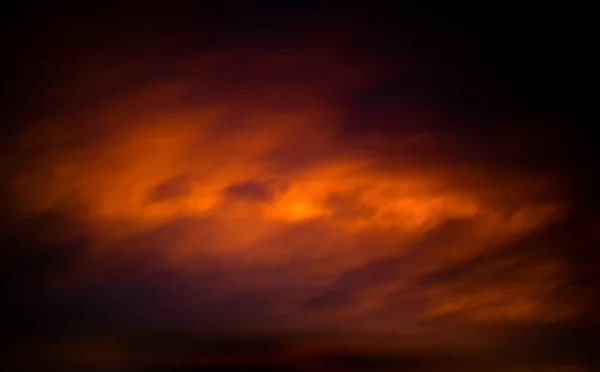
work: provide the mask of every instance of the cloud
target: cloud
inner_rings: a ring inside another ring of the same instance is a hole
[[[225,188],[225,192],[229,197],[249,200],[262,201],[268,201],[273,198],[272,191],[267,187],[269,186],[259,183],[250,181],[232,185]]]
[[[35,92],[62,109],[41,114],[16,137],[7,188],[14,206],[13,225],[51,212],[76,223],[63,228],[65,237],[84,236],[89,239],[69,267],[51,275],[62,278],[47,294],[61,297],[51,308],[81,309],[105,327],[187,327],[199,330],[227,328],[276,332],[320,329],[445,339],[450,344],[489,342],[503,333],[486,333],[488,324],[534,324],[563,321],[576,315],[590,305],[584,302],[560,307],[557,301],[572,274],[560,248],[533,247],[536,237],[563,222],[572,210],[573,196],[565,192],[571,182],[537,160],[533,134],[520,142],[512,125],[489,136],[455,122],[474,118],[450,110],[436,88],[454,81],[456,71],[415,69],[413,60],[391,84],[388,70],[358,56],[361,47],[326,32],[292,40],[286,47],[255,44],[227,45],[198,52],[156,53],[149,57],[141,51],[116,50],[114,58],[131,62],[127,65],[68,55],[59,65],[72,65],[76,72]],[[27,231],[61,230],[45,223]],[[39,252],[53,251],[49,243],[34,245]],[[455,334],[457,327],[470,335],[463,340]]]
[[[167,180],[158,185],[152,190],[150,192],[148,196],[149,202],[156,202],[167,201],[171,199],[175,199],[188,196],[191,191],[191,188],[189,183],[184,177],[180,176],[179,177],[175,177]]]

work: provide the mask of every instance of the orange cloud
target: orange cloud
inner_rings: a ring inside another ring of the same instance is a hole
[[[337,46],[319,42],[296,45],[286,50],[228,49],[166,62],[179,75],[120,89],[76,110],[45,119],[24,134],[17,145],[28,154],[10,182],[12,197],[22,218],[57,211],[85,222],[95,240],[76,275],[103,282],[113,266],[149,267],[174,272],[175,306],[202,307],[205,302],[231,301],[238,296],[260,293],[269,298],[267,307],[259,311],[274,318],[269,327],[309,328],[323,326],[397,332],[423,330],[422,323],[449,316],[475,323],[518,320],[541,321],[569,316],[578,309],[553,309],[552,291],[559,287],[563,276],[561,264],[552,258],[518,268],[512,284],[495,280],[506,275],[497,265],[512,267],[510,261],[484,261],[471,275],[432,286],[422,285],[421,279],[445,269],[500,251],[567,215],[569,204],[562,201],[538,201],[538,191],[560,189],[560,181],[550,176],[500,171],[458,161],[450,151],[452,140],[432,133],[394,137],[374,135],[359,141],[339,136],[347,109],[341,97],[382,78],[378,69],[350,59]],[[221,279],[206,293],[194,288],[207,256],[221,263]],[[379,149],[408,154],[401,162],[384,164]],[[92,67],[84,67],[86,83],[96,86]],[[321,297],[320,306],[306,306]],[[151,249],[153,259],[143,257]]]

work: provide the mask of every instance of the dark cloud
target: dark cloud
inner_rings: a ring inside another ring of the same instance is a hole
[[[0,307],[0,314],[3,339],[9,341],[35,339],[57,331],[62,334],[64,330],[61,313],[62,309],[52,305],[54,298],[50,294],[60,287],[62,282],[84,261],[94,237],[80,230],[76,234],[70,229],[74,226],[82,227],[79,222],[58,214],[49,213],[45,215],[32,218],[12,226],[12,231],[3,233],[0,239],[0,260],[2,305]]]
[[[363,301],[364,294],[374,288],[387,283],[391,280],[402,280],[402,268],[403,260],[389,260],[372,262],[360,268],[342,273],[323,293],[311,298],[304,306],[309,310],[318,310],[330,308],[355,306],[359,304]]]
[[[149,202],[156,202],[167,201],[180,198],[185,197],[189,195],[191,191],[191,184],[189,180],[184,176],[178,176],[167,180],[162,183],[158,185],[152,190],[148,196]]]
[[[263,183],[248,181],[247,182],[231,185],[224,189],[225,194],[229,197],[235,199],[247,200],[254,201],[268,201],[272,199],[274,195],[274,192],[269,185]]]

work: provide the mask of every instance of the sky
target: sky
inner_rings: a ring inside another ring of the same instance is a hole
[[[558,26],[573,20],[565,9],[547,9],[549,17],[537,17],[534,10],[505,8],[488,10],[447,5],[345,6],[271,2],[226,2],[210,5],[175,2],[163,5],[54,7],[23,4],[2,21],[8,51],[3,109],[0,246],[3,298],[0,312],[11,368],[18,370],[109,365],[123,368],[183,365],[242,368],[296,368],[300,370],[472,370],[468,367],[515,371],[517,363],[531,370],[591,370],[597,350],[597,248],[600,239],[593,131],[582,125],[583,102],[578,95],[588,75],[581,61],[579,29]]]

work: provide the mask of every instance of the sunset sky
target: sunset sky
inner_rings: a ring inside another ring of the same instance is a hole
[[[552,18],[536,17],[526,11],[470,9],[433,4],[429,7],[320,6],[291,2],[242,2],[209,6],[177,2],[165,5],[53,7],[22,6],[3,21],[7,41],[6,96],[3,106],[0,248],[3,297],[0,313],[13,367],[33,368],[23,355],[48,363],[136,365],[182,363],[305,365],[308,370],[360,367],[326,355],[369,356],[369,361],[408,355],[445,355],[483,360],[516,360],[544,366],[588,365],[597,351],[597,247],[600,243],[592,133],[581,125],[575,80],[586,77],[583,68],[566,57],[579,58],[574,32],[561,30]],[[558,9],[548,9],[553,17],[569,18]]]

